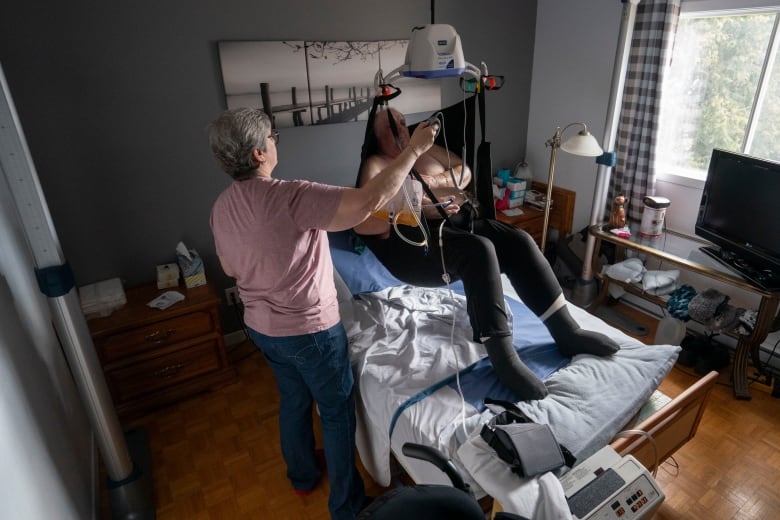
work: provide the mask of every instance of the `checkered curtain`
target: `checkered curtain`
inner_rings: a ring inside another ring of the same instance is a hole
[[[654,150],[657,134],[660,106],[661,84],[665,67],[671,57],[672,46],[678,23],[681,0],[640,0],[637,10],[625,82],[616,142],[617,159],[609,189],[609,199],[605,205],[605,217],[608,221],[612,201],[616,195],[623,194],[626,198],[626,213],[629,220],[641,220],[643,196],[655,194]]]

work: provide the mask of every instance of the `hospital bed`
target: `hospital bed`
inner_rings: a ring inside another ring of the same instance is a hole
[[[477,433],[493,414],[481,404],[485,397],[515,401],[510,392],[497,381],[482,345],[473,341],[461,283],[441,288],[423,288],[404,284],[393,277],[367,248],[359,252],[350,234],[331,234],[330,239],[343,322],[348,334],[357,390],[358,433],[357,444],[362,463],[380,486],[390,486],[396,462],[417,484],[447,484],[446,476],[428,464],[403,456],[402,445],[408,441],[434,447],[450,457],[463,473],[477,496],[489,495],[511,505],[520,479],[498,460]],[[506,280],[506,301],[511,311],[515,345],[521,358],[546,384],[550,394],[542,400],[516,403],[533,421],[550,425],[558,441],[582,461],[613,440],[617,452],[633,454],[650,469],[670,455],[695,434],[707,394],[714,383],[713,374],[636,426],[632,422],[674,365],[680,348],[669,345],[647,346],[570,303],[569,310],[582,327],[607,334],[622,346],[618,353],[607,358],[586,355],[562,357],[543,324],[524,306]],[[650,432],[626,437],[617,435],[629,427]]]

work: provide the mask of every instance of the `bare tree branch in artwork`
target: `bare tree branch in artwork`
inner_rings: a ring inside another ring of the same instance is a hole
[[[378,57],[382,51],[392,48],[399,45],[406,45],[409,40],[387,40],[383,41],[308,41],[303,44],[295,42],[283,42],[288,46],[294,50],[294,52],[299,52],[305,49],[309,58],[319,60],[327,60],[332,59],[334,65],[354,59],[359,59],[365,61]]]

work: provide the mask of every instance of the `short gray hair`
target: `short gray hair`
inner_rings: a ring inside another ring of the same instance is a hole
[[[252,108],[238,108],[225,111],[218,116],[209,126],[209,144],[212,152],[224,171],[236,180],[244,180],[252,177],[259,164],[252,158],[252,153],[255,148],[266,152],[266,138],[271,134],[272,126],[270,119],[263,110]]]

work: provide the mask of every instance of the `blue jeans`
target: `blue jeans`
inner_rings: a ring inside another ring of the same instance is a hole
[[[348,344],[344,326],[340,323],[329,329],[311,334],[282,337],[270,337],[249,328],[249,336],[259,348],[273,370],[280,395],[280,410],[279,415],[281,448],[287,467],[287,475],[295,489],[308,490],[315,486],[320,476],[314,452],[315,445],[312,414],[313,400],[317,403],[322,427],[324,448],[330,484],[329,511],[333,520],[353,520],[365,499],[363,482],[355,464],[355,433],[356,425],[353,380],[348,351]]]

